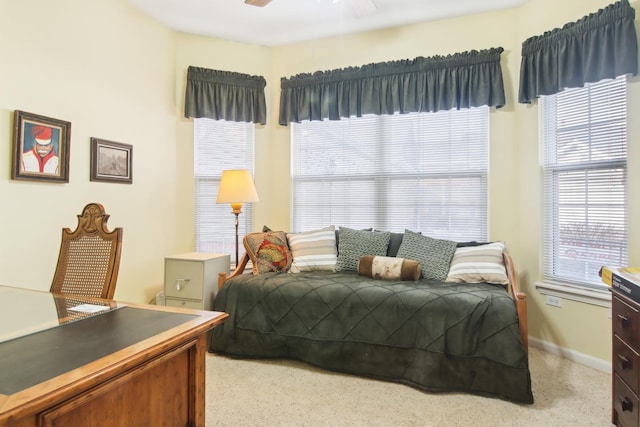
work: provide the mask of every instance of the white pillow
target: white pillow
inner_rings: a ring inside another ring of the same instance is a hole
[[[292,273],[297,273],[305,271],[334,271],[337,260],[337,251],[334,225],[321,229],[298,233],[287,234],[287,240],[293,256],[293,262],[289,271]]]
[[[481,283],[508,284],[508,279],[503,259],[504,242],[496,242],[478,246],[460,247],[456,249],[450,265],[449,272],[446,279],[447,282],[470,283]]]

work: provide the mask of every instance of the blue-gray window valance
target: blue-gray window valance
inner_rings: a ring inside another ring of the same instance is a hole
[[[505,105],[505,94],[500,59],[503,47],[479,51],[475,50],[446,56],[420,57],[410,60],[403,60],[373,64],[310,74],[300,74],[290,78],[281,78],[281,87],[279,125],[308,120],[338,119],[369,114],[387,114],[417,112],[432,112],[488,105],[499,108]]]
[[[189,66],[187,76],[185,99],[185,117],[204,118],[241,122],[251,122],[261,124],[266,124],[266,104],[264,90],[266,83],[265,77],[225,71],[221,71]]]
[[[532,37],[523,42],[520,76],[519,103],[528,103],[542,95],[550,95],[572,87],[581,87],[588,82],[596,82],[606,78],[615,78],[624,74],[637,75],[638,53],[637,37],[634,23],[635,11],[626,0],[621,0],[581,19],[540,35]]]

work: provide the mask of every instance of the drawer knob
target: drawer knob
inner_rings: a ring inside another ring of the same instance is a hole
[[[189,283],[190,279],[186,278],[178,278],[180,279],[176,279],[175,286],[177,291],[180,291]]]
[[[629,359],[624,356],[620,354],[618,354],[618,358],[622,369],[629,369],[631,368],[631,364]]]
[[[621,327],[623,328],[627,328],[629,324],[629,319],[625,316],[621,314],[618,314],[618,318],[620,322]]]
[[[631,400],[629,398],[625,397],[623,398],[621,398],[621,407],[623,411],[629,411],[629,412],[633,411],[633,404]]]

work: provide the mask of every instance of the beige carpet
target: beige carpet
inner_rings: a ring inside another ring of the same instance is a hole
[[[207,353],[207,426],[475,426],[610,426],[611,379],[610,375],[532,347],[530,351],[530,365],[535,403],[531,405],[520,405],[497,399],[455,393],[439,394],[423,392],[403,385],[325,371],[300,362],[276,360],[237,360]]]

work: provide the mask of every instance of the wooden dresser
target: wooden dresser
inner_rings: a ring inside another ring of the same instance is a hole
[[[614,288],[612,292],[612,317],[613,337],[612,350],[613,386],[612,409],[612,422],[618,426],[640,426],[639,416],[640,408],[639,390],[640,374],[640,304],[623,295]]]

